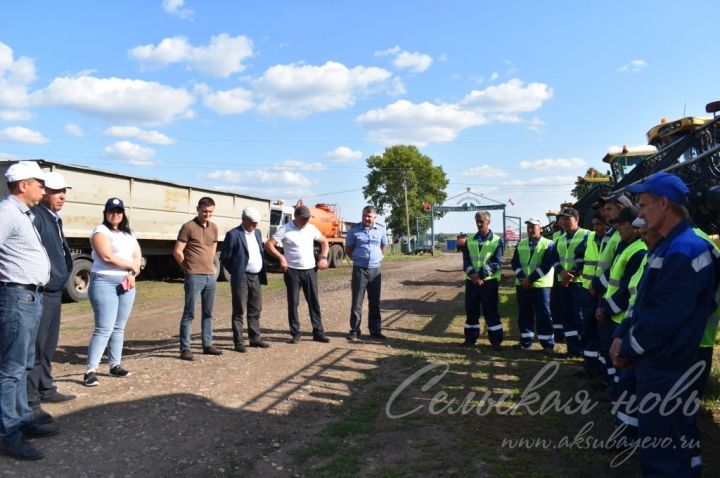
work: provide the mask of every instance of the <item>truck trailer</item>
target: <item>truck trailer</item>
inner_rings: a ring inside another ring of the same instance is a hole
[[[216,204],[212,221],[218,225],[220,243],[228,231],[240,224],[242,210],[250,205],[260,211],[262,218],[258,226],[266,238],[268,234],[270,219],[270,200],[241,195],[234,193],[180,184],[166,181],[97,170],[82,166],[58,163],[44,160],[35,160],[43,170],[60,172],[72,187],[68,192],[65,205],[60,213],[63,219],[63,226],[73,257],[73,269],[63,292],[68,300],[77,301],[86,300],[92,264],[89,236],[93,228],[102,222],[104,204],[109,197],[118,197],[124,201],[130,225],[140,244],[145,262],[143,274],[158,277],[169,277],[180,272],[172,256],[172,252],[180,226],[197,215],[196,208],[198,200],[204,196],[211,196]],[[216,257],[216,268],[220,279],[228,279],[227,271],[219,266],[219,253]],[[0,161],[0,174],[4,174],[7,168],[18,161]],[[0,193],[3,197],[8,193],[7,185],[3,179],[0,183]]]

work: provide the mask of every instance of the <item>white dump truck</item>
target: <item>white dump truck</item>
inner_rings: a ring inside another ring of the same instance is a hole
[[[77,301],[86,299],[92,262],[89,235],[92,229],[102,221],[104,204],[109,197],[118,197],[124,201],[131,227],[139,241],[146,264],[143,275],[158,277],[168,277],[178,273],[178,269],[172,257],[172,250],[181,225],[196,216],[197,201],[204,196],[211,196],[216,204],[213,220],[218,226],[220,242],[226,233],[240,223],[242,210],[250,205],[261,211],[262,219],[258,226],[263,233],[263,237],[267,237],[270,219],[270,200],[245,196],[233,193],[98,170],[85,167],[40,160],[35,160],[43,170],[60,172],[71,186],[62,213],[64,230],[73,255],[73,269],[65,288],[65,295],[71,300]],[[4,180],[4,172],[17,161],[0,161],[0,194],[4,197],[7,193],[7,185]],[[227,279],[226,272],[220,266],[216,256],[216,268],[220,277]]]

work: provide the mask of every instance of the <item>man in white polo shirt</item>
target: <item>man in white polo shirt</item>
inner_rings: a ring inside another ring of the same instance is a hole
[[[328,241],[315,226],[309,223],[311,216],[310,209],[304,205],[299,205],[294,212],[294,220],[279,228],[271,238],[265,244],[266,250],[278,259],[281,269],[284,273],[284,279],[287,290],[288,316],[291,338],[290,343],[295,344],[300,343],[300,327],[297,309],[299,302],[301,287],[308,304],[313,331],[313,341],[326,343],[330,340],[324,335],[318,294],[317,269],[323,270],[328,267],[327,257],[329,250]],[[321,248],[320,257],[316,264],[314,253],[314,242],[319,242]],[[276,248],[280,243],[283,248],[283,254]]]

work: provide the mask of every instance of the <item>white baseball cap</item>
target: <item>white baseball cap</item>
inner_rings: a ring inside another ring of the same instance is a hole
[[[526,225],[527,224],[537,225],[542,226],[542,225],[541,221],[537,218],[531,218],[525,221]]]
[[[648,227],[648,225],[644,218],[636,217],[632,222],[632,226],[636,228],[644,228]]]
[[[68,185],[63,176],[58,172],[49,172],[45,174],[45,187],[53,190],[72,189],[71,185]]]
[[[33,179],[44,180],[47,173],[42,170],[36,162],[32,161],[21,161],[10,166],[5,173],[5,175],[7,182],[14,182],[29,179]]]
[[[261,218],[261,214],[256,208],[252,207],[246,207],[242,212],[242,216],[247,218],[251,220],[253,222],[260,222]]]

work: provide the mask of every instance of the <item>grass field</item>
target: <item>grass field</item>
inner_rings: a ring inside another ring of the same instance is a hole
[[[602,449],[603,443],[613,432],[613,419],[609,403],[597,401],[600,393],[573,375],[580,365],[579,361],[557,360],[556,375],[537,391],[542,401],[527,407],[517,406],[530,381],[550,361],[537,350],[523,351],[508,348],[501,352],[492,352],[487,341],[482,341],[479,350],[468,350],[457,347],[463,336],[464,312],[462,299],[442,304],[424,304],[429,317],[419,330],[404,330],[406,336],[392,343],[398,354],[383,360],[380,366],[362,377],[354,384],[352,397],[333,409],[337,419],[312,443],[296,452],[297,466],[308,470],[308,476],[340,477],[360,474],[384,477],[447,476],[544,477],[609,476],[639,476],[638,455]],[[706,470],[720,465],[717,454],[707,452],[720,437],[711,413],[718,411],[718,376],[716,372],[702,411]],[[501,308],[507,344],[516,342],[516,304],[513,287],[501,287]],[[398,385],[424,368],[428,370],[398,394]],[[589,409],[586,413],[579,410],[581,402]],[[548,404],[548,410],[541,413],[541,403]]]

